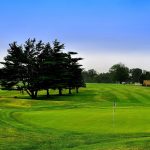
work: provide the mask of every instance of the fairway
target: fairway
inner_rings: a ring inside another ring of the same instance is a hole
[[[79,94],[74,93],[71,95],[66,94],[61,97],[57,96],[57,91],[51,91],[52,95],[49,99],[44,98],[45,91],[41,91],[40,96],[37,100],[31,100],[26,94],[22,95],[16,91],[0,91],[0,150],[24,150],[28,149],[35,150],[70,150],[68,149],[79,150],[146,150],[150,149],[150,88],[141,86],[112,84],[87,84],[87,88],[80,89]],[[64,89],[63,93],[67,93],[68,91]],[[114,107],[114,100],[116,103],[116,107]]]

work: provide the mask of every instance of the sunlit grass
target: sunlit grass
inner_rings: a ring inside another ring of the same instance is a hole
[[[54,150],[63,149],[78,149],[89,150],[93,149],[98,150],[114,150],[118,149],[125,150],[141,150],[150,149],[150,116],[149,118],[150,110],[150,88],[146,87],[130,85],[104,84],[88,84],[86,89],[81,89],[79,94],[73,93],[70,97],[67,90],[63,91],[65,95],[61,97],[57,96],[58,91],[50,91],[52,95],[48,99],[44,96],[46,92],[44,91],[40,91],[40,95],[37,100],[31,100],[26,93],[22,95],[17,91],[0,91],[0,150],[33,149],[45,150],[50,149]],[[113,104],[116,100],[116,107],[114,111]]]

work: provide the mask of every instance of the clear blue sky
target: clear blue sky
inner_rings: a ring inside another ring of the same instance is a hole
[[[18,43],[22,43],[30,37],[45,41],[52,41],[56,38],[66,44],[66,50],[70,51],[70,50],[79,52],[80,56],[84,57],[82,63],[86,69],[93,68],[100,72],[105,72],[114,64],[120,62],[124,63],[130,67],[140,67],[150,70],[150,63],[148,55],[150,56],[150,0],[1,0],[0,7],[0,61],[6,55],[6,51],[8,47],[8,44],[14,41],[18,41]]]

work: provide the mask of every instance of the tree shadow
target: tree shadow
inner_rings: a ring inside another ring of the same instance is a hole
[[[50,95],[48,98],[46,95],[39,95],[36,99],[32,99],[31,97],[27,95],[21,95],[12,97],[16,99],[32,100],[34,101],[38,100],[41,101],[39,100],[46,101],[64,101],[68,100],[69,102],[68,96],[70,98],[76,95],[74,94],[65,94],[61,95],[61,96],[57,94],[52,94],[54,95]]]
[[[66,93],[64,91],[63,95],[60,96],[58,93],[53,93],[48,97],[42,93],[40,93],[36,99],[33,99],[28,95],[26,93],[22,94],[21,93],[16,95],[16,96],[14,95],[9,97],[9,98],[26,100],[30,100],[37,101],[35,100],[41,101],[39,100],[46,101],[83,101],[81,102],[85,101],[88,102],[86,101],[91,101],[91,98],[93,101],[94,97],[95,96],[99,94],[100,93],[98,93],[93,90],[88,90],[89,89],[85,90],[78,91],[80,92],[78,93],[74,92],[76,91],[72,91],[72,94]]]

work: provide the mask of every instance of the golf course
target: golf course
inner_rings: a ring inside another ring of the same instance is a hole
[[[72,95],[67,94],[69,90],[63,90],[63,96],[57,96],[58,90],[50,91],[51,95],[48,99],[44,96],[46,92],[41,90],[37,100],[32,100],[25,92],[23,95],[17,91],[13,91],[0,90],[0,150],[70,150],[68,149],[75,150],[146,150],[150,149],[150,88],[141,86],[113,84],[96,84],[87,84],[87,88],[81,88],[77,95],[74,90]]]

